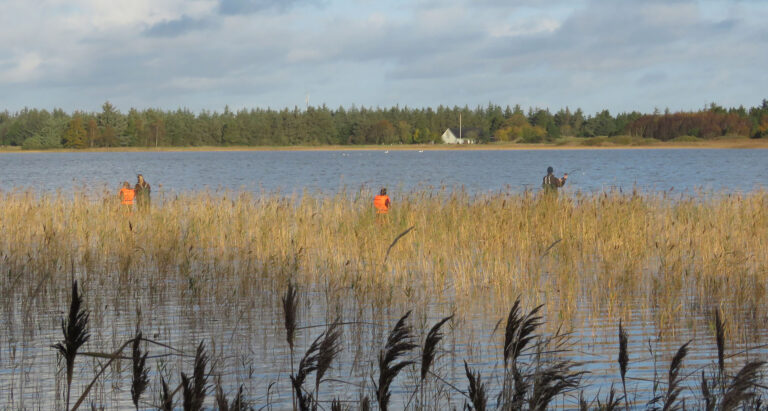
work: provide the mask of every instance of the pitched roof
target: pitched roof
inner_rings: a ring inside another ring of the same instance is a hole
[[[461,131],[462,137],[469,134],[467,133],[477,133],[475,134],[479,136],[482,135],[482,129],[478,127],[462,127],[462,133]],[[460,134],[459,133],[459,128],[451,127],[448,129],[458,138]]]

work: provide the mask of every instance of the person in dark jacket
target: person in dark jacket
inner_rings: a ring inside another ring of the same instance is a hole
[[[139,209],[145,209],[149,207],[150,203],[150,198],[151,188],[144,178],[142,174],[137,174],[137,182],[134,188],[136,198],[136,202]]]
[[[557,190],[564,185],[568,177],[567,173],[564,174],[562,178],[559,178],[554,175],[554,169],[550,166],[547,170],[547,175],[543,178],[542,187],[543,191],[549,193],[557,193]]]

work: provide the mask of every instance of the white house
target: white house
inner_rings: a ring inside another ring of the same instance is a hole
[[[458,129],[448,128],[441,136],[443,143],[448,144],[474,144],[476,140],[468,138],[464,138],[465,133],[465,132],[469,130],[462,130],[464,133],[460,133]],[[462,134],[462,138],[458,137]]]

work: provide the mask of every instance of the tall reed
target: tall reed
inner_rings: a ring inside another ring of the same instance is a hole
[[[65,360],[67,389],[66,387],[66,409],[69,410],[70,395],[74,368],[74,363],[80,348],[89,340],[90,336],[88,329],[89,314],[87,310],[82,307],[82,298],[78,291],[77,281],[72,281],[72,287],[71,302],[67,320],[62,319],[61,324],[64,340],[58,343],[53,346]]]
[[[72,272],[83,273],[82,279],[104,284],[114,273],[120,281],[160,289],[173,279],[176,287],[186,286],[202,298],[221,299],[236,282],[238,294],[247,294],[264,285],[275,291],[290,280],[304,284],[332,283],[349,287],[361,299],[373,299],[377,304],[409,300],[410,289],[439,296],[453,289],[460,307],[482,292],[502,298],[518,295],[532,305],[548,302],[552,311],[567,319],[580,307],[589,307],[594,317],[605,311],[624,317],[632,307],[657,307],[654,320],[662,330],[673,331],[680,323],[680,310],[717,305],[720,301],[731,301],[758,314],[768,314],[764,301],[768,287],[768,239],[768,215],[763,211],[768,203],[768,193],[759,190],[748,194],[706,194],[672,197],[666,193],[609,192],[548,199],[529,193],[500,193],[471,196],[461,191],[405,193],[396,203],[385,224],[377,224],[368,192],[343,192],[333,196],[305,194],[291,197],[268,193],[181,193],[154,204],[151,210],[126,216],[111,194],[94,199],[94,193],[78,193],[74,196],[14,192],[1,194],[4,206],[0,211],[0,248],[5,256],[0,268],[28,279],[29,295],[38,286],[46,288],[69,281]],[[727,322],[736,336],[742,324],[730,312]],[[685,297],[697,302],[681,307],[676,302]],[[6,290],[12,279],[0,279]],[[211,287],[197,286],[206,281]]]

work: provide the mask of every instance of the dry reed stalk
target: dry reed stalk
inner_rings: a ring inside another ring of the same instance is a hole
[[[298,407],[302,411],[310,411],[313,400],[311,393],[305,393],[303,389],[303,385],[306,379],[310,374],[318,369],[318,361],[320,354],[320,349],[325,333],[322,333],[314,340],[300,361],[298,370],[295,375],[291,373],[290,378]]]
[[[725,389],[724,385],[725,371],[724,357],[725,341],[725,321],[721,317],[720,311],[718,308],[715,312],[715,326],[717,350],[718,368],[718,382],[721,386],[721,390]]]
[[[604,404],[599,398],[599,392],[596,398],[597,405],[596,409],[603,411],[614,411],[619,409],[622,399],[622,398],[616,396],[616,392],[612,384],[609,391],[607,395]]]
[[[324,334],[318,350],[315,389],[315,402],[314,406],[315,410],[318,408],[319,398],[319,387],[323,377],[327,371],[331,368],[331,364],[341,351],[341,335],[340,320],[337,319],[334,323],[330,325]]]
[[[442,319],[431,328],[427,335],[422,352],[421,370],[420,379],[422,384],[426,377],[435,358],[438,343],[442,340],[443,335],[439,329],[448,321],[455,317],[452,315]]]
[[[88,341],[90,337],[88,330],[89,312],[82,307],[82,298],[78,291],[77,281],[72,281],[72,294],[68,320],[61,319],[61,325],[65,340],[52,346],[60,353],[65,360],[66,368],[67,385],[66,400],[66,409],[69,410],[70,393],[75,361],[79,349]]]
[[[700,385],[702,393],[702,398],[704,401],[704,409],[707,411],[714,411],[716,403],[716,399],[712,393],[711,394],[710,388],[703,369],[701,372],[701,381]]]
[[[536,338],[534,332],[542,323],[541,316],[536,315],[544,305],[537,306],[524,316],[521,315],[520,299],[518,296],[509,313],[505,329],[505,334],[503,350],[503,355],[505,367],[510,363],[514,364],[519,356],[526,348],[531,341]]]
[[[415,225],[410,227],[396,236],[394,240],[392,242],[387,249],[384,259],[385,264],[387,260],[391,250],[398,241],[416,227],[415,226]]]
[[[364,396],[360,403],[360,411],[370,411],[371,409],[370,400],[368,396]]]
[[[465,374],[469,382],[468,392],[468,396],[472,404],[471,406],[467,405],[468,411],[485,411],[487,404],[487,397],[485,385],[482,381],[481,376],[479,372],[475,373],[470,370],[465,360],[464,362]]]
[[[689,341],[681,346],[676,353],[671,362],[668,372],[667,390],[663,398],[663,404],[662,411],[671,411],[678,410],[682,407],[676,402],[683,389],[681,385],[682,380],[680,377],[680,373],[683,360],[688,352],[688,346],[691,341]]]
[[[723,396],[720,406],[720,410],[727,411],[735,410],[741,405],[756,396],[756,393],[752,390],[758,386],[760,376],[759,374],[760,370],[766,363],[762,361],[753,361],[748,363],[738,372],[729,385]]]
[[[390,333],[384,348],[380,351],[378,359],[379,369],[379,380],[377,385],[375,385],[377,401],[381,410],[387,411],[391,394],[390,387],[398,373],[404,368],[415,363],[415,361],[409,360],[405,360],[398,362],[396,361],[418,346],[413,341],[414,337],[410,327],[405,323],[412,311],[408,311],[404,316],[400,318]]]
[[[140,346],[142,339],[142,333],[138,331],[132,342],[132,372],[131,397],[135,407],[138,411],[138,403],[141,396],[148,386],[149,382],[148,373],[150,368],[146,366],[146,361],[148,354],[148,352],[141,353]]]
[[[623,327],[620,319],[619,326],[619,352],[618,361],[620,368],[620,373],[624,397],[625,409],[627,411],[629,410],[629,399],[627,395],[626,384],[626,374],[629,361],[628,350],[628,337],[625,329]]]
[[[555,397],[578,388],[584,372],[574,371],[573,368],[579,365],[570,361],[556,361],[536,370],[531,378],[533,379],[532,390],[528,403],[529,409],[534,410],[546,410]]]
[[[175,392],[171,391],[164,378],[161,375],[161,382],[162,390],[160,393],[160,399],[159,397],[160,405],[158,408],[161,411],[173,411],[175,407],[174,397],[174,393]]]
[[[286,330],[286,340],[288,343],[290,350],[293,351],[294,347],[294,341],[297,324],[298,298],[296,287],[291,283],[289,283],[288,288],[282,298],[284,317],[284,326]]]
[[[194,361],[192,378],[190,379],[185,373],[181,373],[183,404],[185,411],[201,411],[203,406],[208,389],[207,380],[207,375],[205,370],[209,361],[208,355],[205,350],[205,345],[202,340],[197,347]]]
[[[768,235],[768,213],[763,212],[768,193],[758,190],[744,196],[710,195],[680,199],[653,193],[624,194],[617,192],[587,194],[547,202],[529,194],[502,194],[471,196],[458,191],[436,194],[421,192],[405,194],[388,227],[371,231],[374,223],[367,194],[352,192],[329,196],[307,194],[287,199],[278,193],[184,193],[131,218],[131,225],[114,223],[123,220],[113,194],[94,200],[30,192],[4,194],[0,217],[0,247],[4,252],[2,268],[25,274],[30,284],[68,285],[70,271],[109,273],[88,280],[105,284],[117,271],[120,284],[145,280],[151,287],[170,280],[182,280],[204,299],[221,300],[236,282],[240,293],[253,293],[259,280],[273,288],[290,280],[315,285],[342,271],[360,298],[375,297],[378,303],[407,300],[405,284],[424,293],[441,292],[449,285],[459,294],[466,295],[488,290],[502,297],[521,294],[532,301],[559,300],[564,318],[575,311],[580,300],[612,312],[623,307],[625,301],[660,307],[656,325],[668,331],[680,323],[676,302],[691,297],[708,306],[717,301],[736,301],[739,308],[757,307],[757,315],[768,314],[766,304],[768,253],[763,253]],[[414,225],[420,228],[407,234],[412,247],[399,248],[395,261],[385,255],[393,237]],[[193,267],[210,267],[210,288],[200,289],[201,274]],[[562,238],[555,253],[542,260],[543,245],[550,244],[553,238]],[[383,276],[368,268],[386,259],[389,275]],[[298,271],[292,269],[292,257],[297,249],[305,250]],[[739,322],[728,321],[730,335],[738,335]],[[554,273],[555,281],[541,282],[542,272]],[[416,283],[412,272],[426,273]],[[394,290],[382,297],[380,290]]]
[[[216,388],[215,402],[219,411],[244,411],[253,410],[249,403],[245,400],[243,392],[243,385],[240,386],[237,393],[231,402],[228,402],[221,386],[220,380],[219,382],[218,380]]]
[[[348,409],[348,407],[344,407],[339,399],[335,398],[334,398],[331,403],[331,408],[330,406],[331,411],[343,411]]]

